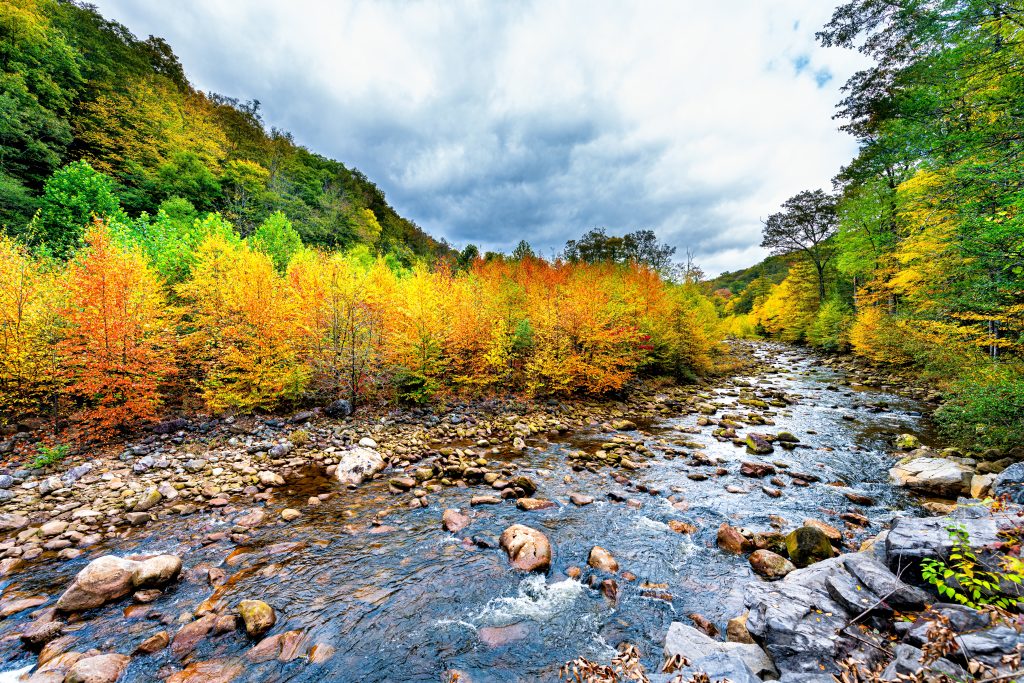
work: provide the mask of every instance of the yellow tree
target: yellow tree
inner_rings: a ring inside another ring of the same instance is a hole
[[[269,257],[253,250],[235,238],[222,234],[211,234],[200,246],[191,278],[177,287],[177,292],[187,303],[187,332],[182,344],[199,367],[200,376],[197,380],[207,404],[214,410],[238,409],[244,411],[273,408],[284,402],[294,402],[302,396],[308,381],[309,372],[300,359],[301,330],[295,302],[284,278],[277,273]]]
[[[57,285],[55,273],[33,258],[19,243],[0,235],[0,414],[8,419],[23,415],[40,414],[49,403],[56,411],[62,374],[58,344],[63,326],[60,312],[64,305],[65,288]]]
[[[301,350],[303,361],[311,373],[311,388],[319,394],[333,398],[347,398],[354,406],[372,392],[379,362],[379,342],[381,331],[381,312],[367,297],[368,269],[346,255],[304,250],[295,256],[288,268],[287,276],[298,310],[302,311],[301,322],[303,336]]]

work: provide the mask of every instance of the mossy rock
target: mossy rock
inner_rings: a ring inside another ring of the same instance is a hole
[[[787,552],[791,561],[798,567],[805,567],[816,562],[833,557],[835,552],[827,535],[820,529],[809,526],[799,528],[787,535],[785,543]]]

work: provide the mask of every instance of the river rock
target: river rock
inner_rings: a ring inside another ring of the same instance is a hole
[[[727,623],[726,635],[727,641],[741,643],[754,644],[755,642],[747,629],[746,622],[749,615],[746,612],[740,616],[729,619]]]
[[[245,670],[244,664],[238,661],[229,659],[214,659],[210,660],[191,663],[183,670],[175,673],[168,677],[165,683],[230,683]]]
[[[154,507],[163,499],[163,495],[158,491],[157,487],[150,487],[136,503],[133,508],[133,511],[140,512],[148,511]]]
[[[469,517],[463,514],[459,510],[453,509],[446,509],[442,516],[442,525],[444,529],[452,533],[456,533],[467,527],[470,521]]]
[[[370,448],[356,447],[340,453],[340,458],[335,470],[335,476],[340,483],[349,486],[357,486],[365,480],[383,469],[385,465],[384,459],[379,452]]]
[[[57,600],[56,608],[63,611],[75,611],[97,607],[105,603],[126,596],[142,584],[137,583],[140,578],[150,582],[161,576],[170,564],[164,566],[164,560],[159,560],[143,569],[144,563],[112,555],[105,555],[92,561],[83,568],[69,587]],[[181,568],[181,559],[168,555],[177,561],[177,569]]]
[[[177,657],[182,658],[194,650],[198,645],[213,629],[217,618],[216,614],[207,614],[197,619],[183,625],[173,637],[170,647],[172,653]]]
[[[525,511],[537,511],[554,507],[556,504],[551,500],[523,497],[525,498],[519,498],[516,503],[518,508]]]
[[[796,569],[792,562],[784,557],[766,549],[757,550],[749,556],[748,560],[754,570],[762,576],[770,580],[775,580],[780,579]]]
[[[50,621],[35,621],[29,624],[21,634],[20,639],[28,646],[34,648],[39,648],[62,634],[65,624],[60,621],[52,620]]]
[[[352,414],[352,405],[348,400],[340,399],[331,403],[323,408],[323,413],[327,416],[333,418],[342,418],[347,417]]]
[[[907,433],[903,433],[896,438],[895,447],[900,450],[907,451],[912,451],[921,447],[920,440],[916,436]]]
[[[585,506],[593,503],[595,499],[591,496],[577,493],[571,493],[570,496],[570,500],[574,505],[579,506]]]
[[[588,565],[598,570],[613,573],[618,572],[619,568],[618,562],[610,552],[599,546],[594,546],[589,553],[588,561]]]
[[[910,677],[921,672],[924,666],[922,662],[923,652],[918,648],[905,643],[899,643],[894,650],[894,658],[882,672],[879,680],[886,681],[913,680]],[[958,681],[964,681],[972,679],[960,666],[944,658],[940,658],[927,665],[930,675],[927,680],[938,679],[938,674],[945,674],[949,680]]]
[[[723,551],[735,554],[740,554],[750,551],[754,549],[753,543],[744,536],[734,527],[723,521],[719,528],[717,536],[717,544]]]
[[[238,611],[243,620],[247,634],[251,637],[258,638],[268,631],[276,622],[276,614],[271,606],[261,600],[242,600],[238,605]]]
[[[970,497],[978,499],[983,499],[990,493],[992,486],[997,478],[997,475],[991,474],[976,474],[972,476],[970,486]]]
[[[827,534],[819,528],[811,526],[804,526],[795,530],[786,536],[785,543],[790,560],[798,567],[805,567],[821,560],[833,557],[835,553]]]
[[[698,659],[689,661],[689,665],[679,669],[670,674],[651,674],[648,678],[651,683],[676,683],[680,681],[698,681],[702,680],[717,681],[727,681],[731,683],[762,683],[742,658],[735,653],[729,652],[714,652]]]
[[[106,654],[81,658],[69,668],[63,683],[114,683],[120,678],[130,661],[130,657],[122,654]]]
[[[755,675],[773,677],[777,675],[775,667],[766,652],[756,644],[717,641],[695,628],[679,622],[672,622],[665,639],[664,654],[665,659],[680,655],[690,662],[696,662],[709,655],[717,653],[725,653],[739,658]]]
[[[545,572],[550,567],[551,559],[551,546],[546,536],[540,531],[521,524],[516,524],[507,528],[500,536],[499,543],[508,555],[510,562],[514,568],[526,571],[538,571]]]
[[[919,611],[931,599],[927,593],[902,581],[883,564],[866,553],[854,553],[843,556],[844,566],[854,577],[873,593],[883,599],[888,606],[901,611]]]
[[[138,589],[164,586],[177,578],[182,570],[182,559],[176,556],[164,554],[144,559],[138,562],[132,580],[133,588]]]
[[[848,575],[842,557],[838,556],[792,572],[779,582],[751,582],[745,586],[744,602],[749,610],[746,626],[750,634],[763,645],[781,673],[838,673],[837,662],[851,655],[870,666],[880,660],[880,653],[875,649],[840,633],[852,616],[828,594],[827,579],[838,574]]]
[[[286,522],[290,522],[295,520],[301,517],[302,513],[298,510],[293,508],[286,508],[280,512],[280,518]]]
[[[753,478],[760,478],[776,474],[777,472],[776,468],[770,464],[745,461],[741,463],[740,472],[741,475]]]
[[[770,441],[761,434],[750,433],[746,436],[745,443],[749,452],[758,455],[766,455],[775,451]]]
[[[973,471],[966,466],[948,459],[936,457],[917,457],[901,462],[890,470],[890,477],[899,485],[925,494],[948,498],[955,498],[969,490]]]
[[[136,654],[152,654],[164,649],[168,646],[170,639],[167,631],[161,631],[151,636],[138,645],[135,651]]]

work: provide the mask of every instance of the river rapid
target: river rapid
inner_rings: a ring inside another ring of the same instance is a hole
[[[742,586],[758,579],[743,556],[724,554],[715,543],[720,523],[755,529],[794,528],[810,517],[844,530],[849,548],[880,531],[893,516],[916,505],[888,480],[893,436],[907,432],[932,441],[921,407],[911,400],[849,382],[808,351],[764,342],[752,347],[763,364],[756,375],[726,379],[708,387],[702,400],[719,408],[712,421],[726,414],[749,415],[750,406],[736,404],[741,390],[788,397],[789,405],[759,410],[774,426],[745,426],[737,432],[792,433],[800,440],[798,447],[756,457],[730,441],[712,437],[713,424],[698,427],[700,412],[639,423],[639,430],[622,433],[650,449],[649,467],[632,471],[604,468],[576,471],[566,455],[573,450],[597,450],[612,435],[598,427],[566,435],[564,441],[531,442],[516,458],[519,471],[538,483],[537,497],[556,501],[556,507],[527,513],[510,501],[471,508],[468,500],[488,487],[450,487],[430,497],[429,507],[412,509],[397,505],[386,476],[347,492],[325,474],[312,470],[277,492],[271,508],[301,507],[311,494],[341,490],[288,525],[257,527],[244,547],[209,542],[209,534],[232,528],[222,517],[202,514],[160,519],[121,538],[105,540],[75,560],[37,562],[4,580],[4,595],[58,595],[86,562],[102,554],[178,554],[185,560],[184,578],[153,603],[133,606],[129,598],[94,610],[68,623],[69,647],[130,654],[141,641],[164,629],[172,633],[214,590],[207,581],[195,578],[196,568],[219,567],[228,579],[213,597],[232,605],[247,597],[267,601],[278,614],[274,633],[299,629],[306,643],[332,655],[315,664],[307,658],[253,663],[244,656],[254,645],[242,630],[205,638],[183,663],[169,649],[133,658],[121,681],[160,681],[190,662],[208,660],[238,664],[234,681],[447,681],[461,671],[460,681],[555,681],[562,663],[580,656],[606,663],[623,640],[637,646],[649,671],[657,671],[669,623],[700,613],[724,632],[726,620],[743,612]],[[545,532],[553,547],[552,569],[545,575],[516,572],[496,542],[503,529],[518,522]],[[610,550],[620,565],[617,601],[588,586],[587,554],[595,544]],[[31,616],[27,610],[0,622],[0,659],[9,673],[36,662],[15,636]],[[740,462],[752,460],[777,464],[782,497],[770,497],[761,487],[769,481],[740,476]],[[453,535],[440,527],[442,511],[459,507],[472,518],[468,528]],[[868,528],[846,524],[838,515],[856,510],[870,521]],[[844,494],[852,491],[872,498],[874,505],[857,507]],[[571,492],[593,496],[595,503],[578,507],[568,500]],[[695,533],[677,533],[667,525],[674,519],[696,526]],[[786,472],[806,473],[820,480],[803,486]],[[708,464],[695,464],[692,452],[706,453]],[[569,579],[570,567],[583,568],[581,580]]]

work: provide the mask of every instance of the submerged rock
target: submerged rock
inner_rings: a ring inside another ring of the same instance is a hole
[[[616,573],[619,569],[619,565],[617,561],[611,553],[605,549],[599,546],[594,546],[589,553],[588,562],[589,566],[599,570],[611,573]]]
[[[130,657],[120,654],[105,654],[80,659],[70,667],[64,679],[64,683],[114,683],[120,678],[130,661]]]
[[[469,517],[463,514],[459,510],[453,509],[446,509],[442,516],[442,525],[444,529],[450,532],[455,533],[467,527],[470,521]]]

